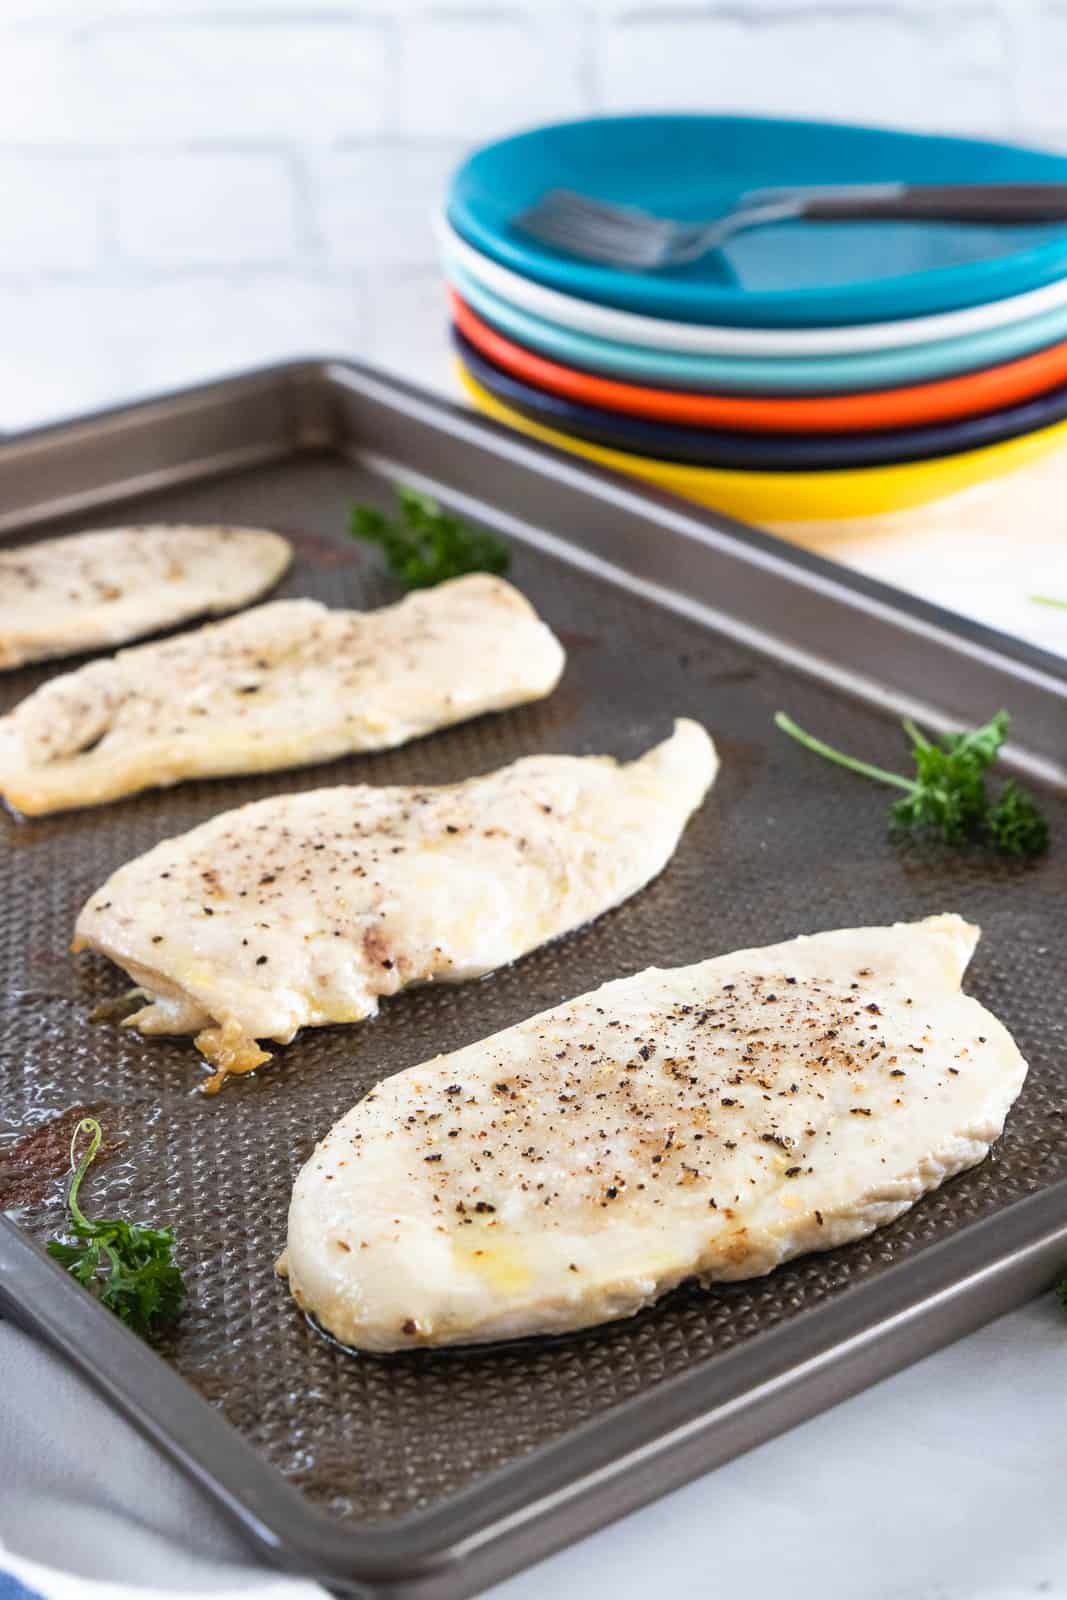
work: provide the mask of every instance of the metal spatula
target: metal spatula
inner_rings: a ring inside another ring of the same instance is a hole
[[[881,184],[754,190],[742,196],[733,210],[714,220],[687,223],[659,217],[638,209],[613,205],[564,189],[553,189],[513,219],[513,226],[563,253],[624,268],[650,270],[688,263],[716,250],[739,231],[787,220],[839,221],[892,220],[972,222],[979,225],[1067,222],[1067,183],[1025,183],[974,185]]]

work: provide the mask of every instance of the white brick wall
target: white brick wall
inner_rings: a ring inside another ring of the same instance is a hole
[[[433,255],[431,217],[447,187],[452,172],[462,157],[463,145],[451,141],[413,142],[390,139],[327,152],[311,166],[310,205],[322,234],[323,247],[329,261],[368,268],[425,267]]]
[[[941,16],[934,7],[828,6],[820,11],[793,5],[789,10],[763,13],[755,6],[716,11],[704,7],[676,11],[667,23],[660,11],[619,12],[604,30],[599,56],[602,103],[609,109],[716,106],[737,111],[764,111],[770,106],[783,115],[832,116],[921,128],[979,127],[1002,124],[1005,120],[1004,21],[990,6],[963,7]]]
[[[134,267],[180,268],[190,264],[257,267],[267,263],[287,263],[299,254],[303,243],[300,173],[288,154],[199,150],[180,153],[164,151],[121,156],[117,168],[117,211],[118,251]]]
[[[441,8],[410,17],[401,31],[396,112],[400,129],[409,134],[482,139],[527,123],[582,115],[588,104],[582,70],[582,42],[587,23],[582,8],[535,3],[526,10],[499,7]]]
[[[836,116],[1067,143],[1067,0],[208,0],[0,0],[0,428],[245,364],[308,351],[350,351],[435,384],[449,381],[444,319],[427,216],[465,150],[479,141],[537,121],[607,109],[695,107]]]

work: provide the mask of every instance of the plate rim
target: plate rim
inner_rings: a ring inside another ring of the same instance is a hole
[[[1033,397],[1059,385],[1051,381],[1038,387],[1011,387],[1010,378],[1022,368],[1036,373],[1055,366],[1054,356],[1063,362],[1062,382],[1067,382],[1067,339],[987,368],[914,383],[846,394],[767,396],[675,389],[593,373],[531,350],[491,325],[452,286],[448,286],[453,319],[473,345],[507,371],[537,386],[536,368],[553,369],[542,376],[547,391],[582,401],[582,389],[604,391],[603,408],[653,420],[732,428],[740,432],[856,432],[921,425],[936,420],[959,420]],[[1015,398],[985,405],[981,394],[991,389],[1005,390]],[[888,424],[876,414],[899,407],[899,420]],[[951,410],[958,394],[969,407],[966,411]],[[505,347],[498,358],[485,345]],[[925,415],[917,421],[907,402]]]
[[[488,392],[456,357],[457,375],[469,401],[483,414],[518,433],[595,464],[647,482],[723,515],[753,522],[771,531],[794,522],[843,521],[921,506],[980,482],[985,482],[1041,457],[1067,440],[1067,420],[1013,439],[938,459],[883,465],[815,470],[766,470],[712,467],[666,461],[583,441],[529,419]],[[770,510],[768,496],[773,492],[776,506]],[[976,471],[976,464],[992,470]]]
[[[783,328],[687,322],[640,313],[578,297],[530,278],[484,253],[459,232],[447,211],[441,210],[434,219],[438,245],[446,261],[450,256],[494,293],[552,322],[600,337],[678,353],[710,355],[754,355],[790,357],[869,353],[909,348],[1015,325],[1067,305],[1067,274],[1041,286],[960,309],[918,316],[826,327]]]
[[[467,369],[491,395],[543,426],[573,433],[574,438],[672,465],[728,470],[783,472],[817,472],[914,465],[974,452],[1067,422],[1067,382],[1044,395],[991,413],[923,427],[893,428],[850,434],[750,435],[727,429],[706,428],[622,414],[554,395],[499,368],[459,333],[453,333],[454,343]],[[766,462],[726,459],[734,449],[738,455],[765,453]],[[701,439],[706,439],[709,458],[716,453],[716,440],[723,459],[700,459]],[[841,460],[805,459],[805,444],[811,457],[841,452]],[[627,432],[634,434],[632,442],[625,442]]]
[[[1010,328],[990,330],[907,350],[892,350],[805,357],[730,355],[721,356],[645,348],[565,327],[508,301],[457,265],[445,260],[445,281],[458,289],[488,321],[517,337],[516,324],[522,325],[522,338],[538,349],[550,347],[554,354],[579,366],[574,347],[581,346],[591,371],[633,374],[636,366],[649,375],[650,363],[659,383],[696,391],[712,385],[738,393],[763,394],[814,394],[867,392],[900,383],[902,371],[916,382],[971,372],[1059,342],[1067,336],[1067,305]],[[1020,344],[1018,329],[1032,331]]]

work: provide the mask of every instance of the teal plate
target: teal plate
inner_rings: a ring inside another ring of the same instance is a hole
[[[531,349],[583,370],[662,387],[707,391],[774,395],[864,392],[919,383],[992,366],[1067,338],[1067,305],[1012,325],[925,345],[847,355],[780,358],[686,354],[615,342],[565,328],[514,306],[480,284],[453,260],[445,259],[446,276],[459,293],[489,324]]]
[[[711,218],[729,210],[743,192],[756,187],[890,181],[947,182],[1067,181],[1067,157],[1000,143],[806,121],[703,115],[656,115],[596,118],[544,127],[488,145],[468,158],[453,180],[447,214],[455,229],[476,248],[535,281],[589,300],[655,316],[704,323],[781,327],[851,324],[942,312],[1011,296],[1056,280],[1067,271],[1067,229],[1058,224],[1020,227],[922,222],[781,223],[740,234],[717,256],[664,271],[639,273],[582,261],[544,247],[512,226],[512,218],[555,186],[684,220]]]

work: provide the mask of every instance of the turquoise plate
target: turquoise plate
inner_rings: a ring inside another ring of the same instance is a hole
[[[791,358],[693,355],[619,343],[567,329],[511,305],[484,287],[450,259],[445,262],[446,275],[458,292],[487,322],[531,349],[583,370],[663,387],[753,394],[853,393],[909,385],[992,366],[1067,338],[1067,306],[1010,326],[920,346],[850,355]]]
[[[494,143],[472,154],[453,180],[447,214],[455,229],[475,247],[531,279],[586,299],[655,316],[705,323],[776,327],[849,324],[928,314],[984,303],[1049,283],[1067,272],[1067,229],[1058,224],[1015,227],[945,223],[781,223],[738,235],[723,251],[729,270],[715,253],[684,267],[642,274],[581,261],[540,245],[511,226],[513,217],[551,188],[560,186],[683,220],[713,217],[729,209],[743,192],[756,187],[886,181],[937,182],[1066,181],[1067,157],[991,142],[824,123],[705,115],[638,115],[551,125]]]

